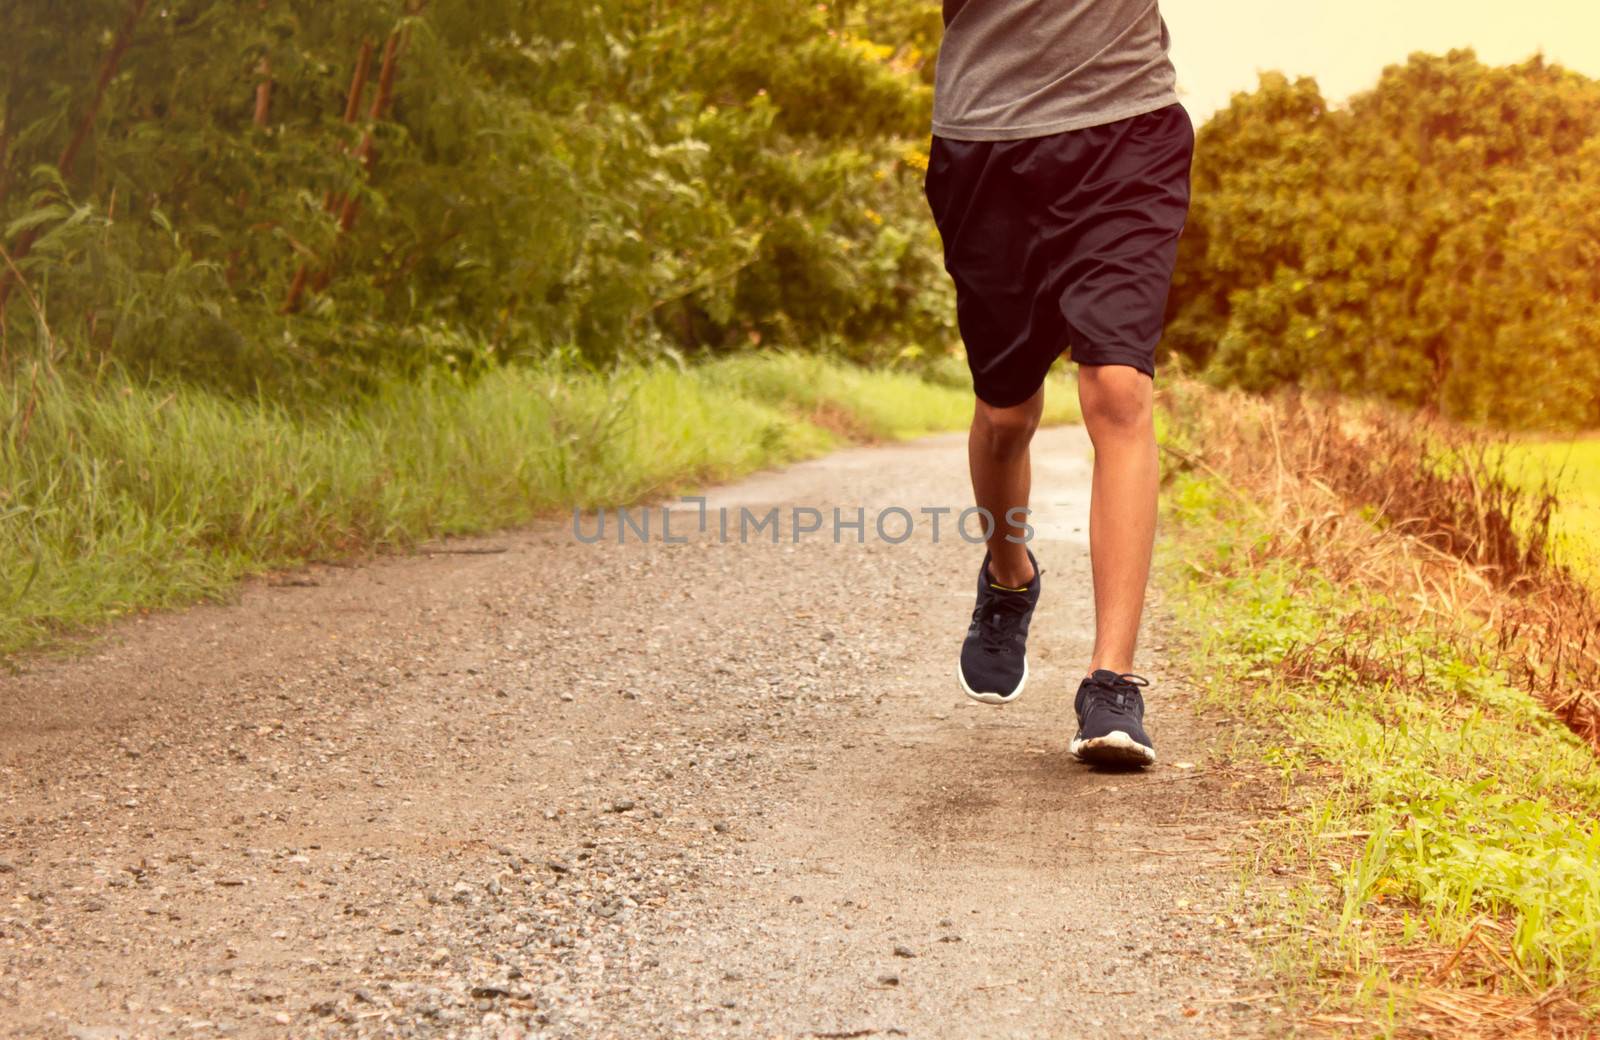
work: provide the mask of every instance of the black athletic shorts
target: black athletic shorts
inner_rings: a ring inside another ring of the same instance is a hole
[[[978,397],[993,406],[1006,407],[1026,401],[1040,387],[1051,364],[1066,348],[1078,364],[1131,366],[1153,376],[1155,350],[1161,334],[1179,235],[1187,218],[1194,130],[1186,110],[1178,104],[1108,124],[1008,142],[933,139],[924,189],[944,243],[945,265],[956,285],[958,321]]]

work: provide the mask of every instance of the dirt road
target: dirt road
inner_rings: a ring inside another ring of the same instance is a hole
[[[1035,447],[1038,543],[1046,590],[1033,627],[1029,691],[1005,709],[967,703],[952,675],[980,550],[923,522],[903,545],[877,542],[871,522],[881,508],[962,507],[966,493],[960,437],[849,451],[711,492],[708,533],[680,514],[673,537],[583,544],[566,521],[357,567],[321,567],[246,588],[240,601],[120,624],[75,659],[31,659],[0,681],[0,1037],[303,1036],[1199,1037],[1275,1035],[1278,1021],[1228,912],[1237,875],[1227,856],[1248,798],[1210,748],[1226,735],[1197,721],[1163,657],[1160,625],[1147,637],[1152,729],[1163,763],[1143,775],[1096,773],[1070,760],[1071,698],[1092,633],[1085,533],[1087,446],[1079,428],[1044,432]],[[866,544],[817,535],[727,544],[716,537],[718,508],[866,507]]]

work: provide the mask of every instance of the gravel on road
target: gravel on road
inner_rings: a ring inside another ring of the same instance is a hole
[[[968,703],[953,676],[980,551],[953,531],[967,494],[963,437],[847,451],[707,492],[705,531],[692,504],[675,508],[668,544],[653,511],[651,539],[580,541],[569,518],[353,566],[320,565],[247,585],[235,602],[123,621],[75,655],[29,655],[0,680],[0,1037],[1194,1037],[1278,1035],[1283,1030],[1236,904],[1235,842],[1264,799],[1219,756],[1227,733],[1198,717],[1182,676],[1168,665],[1158,603],[1142,661],[1161,764],[1142,774],[1095,772],[1068,757],[1072,698],[1093,634],[1086,533],[1089,452],[1081,428],[1044,430],[1034,446],[1037,543],[1046,586],[1031,637],[1029,689],[1014,706]],[[738,539],[739,510],[781,509],[782,533]],[[878,538],[874,518],[895,505],[912,515],[913,536],[897,545]],[[794,506],[816,509],[823,529],[793,539]],[[833,509],[867,523],[832,539]],[[936,542],[923,508],[951,507]]]

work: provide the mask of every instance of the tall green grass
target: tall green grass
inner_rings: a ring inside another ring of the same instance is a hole
[[[826,362],[814,355],[783,354],[735,356],[698,370],[701,377],[716,388],[780,406],[800,414],[833,419],[842,404],[859,432],[882,439],[902,438],[964,426],[971,418],[970,376],[960,358],[944,358],[922,374],[887,372]],[[1046,424],[1074,423],[1080,420],[1076,391],[1058,369],[1046,389]]]
[[[403,549],[428,538],[504,527],[574,505],[616,505],[819,454],[844,441],[839,425],[809,421],[819,409],[847,418],[848,435],[891,438],[961,427],[971,414],[970,390],[954,377],[932,382],[908,374],[865,370],[815,356],[769,354],[693,366],[662,364],[597,373],[559,366],[502,368],[466,384],[445,375],[388,384],[350,408],[300,416],[266,401],[242,401],[190,387],[95,383],[45,370],[0,388],[0,653],[13,651],[63,630],[138,609],[177,605],[221,593],[243,575],[323,557],[375,549]],[[1055,379],[1051,419],[1075,418],[1075,395],[1065,380]]]

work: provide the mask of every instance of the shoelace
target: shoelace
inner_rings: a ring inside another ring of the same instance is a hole
[[[1012,649],[1016,632],[1021,620],[1031,608],[1025,597],[1020,595],[997,595],[986,602],[975,611],[974,620],[979,626],[980,645],[988,652],[1001,652]]]
[[[1090,702],[1097,701],[1101,704],[1121,714],[1129,714],[1127,703],[1128,692],[1121,687],[1132,687],[1135,694],[1139,688],[1149,687],[1151,683],[1147,678],[1131,673],[1118,674],[1114,682],[1090,679],[1088,698]]]

